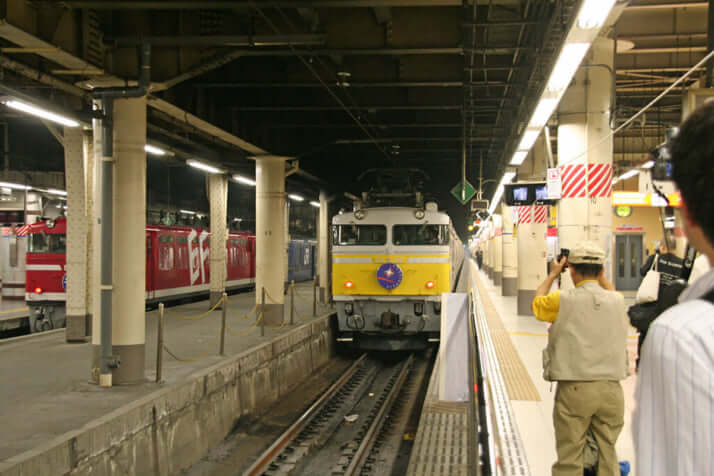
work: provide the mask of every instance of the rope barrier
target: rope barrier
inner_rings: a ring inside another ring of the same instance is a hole
[[[209,315],[218,308],[218,306],[224,301],[223,297],[217,301],[212,308],[205,312],[197,316],[185,316],[172,312],[165,308],[166,313],[174,317],[179,319],[191,321],[203,319]]]
[[[259,312],[256,320],[247,332],[235,332],[226,322],[226,330],[233,336],[239,337],[243,337],[247,336],[251,334],[258,329],[258,324],[262,321],[263,313]]]
[[[251,310],[246,315],[242,315],[231,309],[231,308],[228,301],[226,301],[227,308],[236,318],[241,319],[249,319],[253,313],[257,311],[258,307],[258,304],[255,304]]]
[[[189,363],[196,362],[206,357],[221,334],[221,328],[219,327],[218,331],[214,337],[210,340],[209,345],[201,354],[194,358],[185,359],[179,357],[167,347],[165,343],[163,346],[164,350],[172,357],[176,360],[183,363]]]

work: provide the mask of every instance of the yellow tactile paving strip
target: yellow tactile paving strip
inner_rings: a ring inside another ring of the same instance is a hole
[[[484,308],[484,311],[507,391],[511,400],[532,401],[541,401],[540,396],[513,344],[508,332],[504,326],[499,315],[477,273],[472,273]]]

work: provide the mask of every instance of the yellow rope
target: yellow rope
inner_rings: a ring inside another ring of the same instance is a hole
[[[244,316],[232,310],[230,306],[228,306],[228,301],[227,303],[227,310],[231,312],[236,318],[242,319],[246,319],[250,318],[253,313],[257,310],[259,304],[255,304],[251,310]]]
[[[251,327],[249,327],[247,332],[237,332],[233,331],[231,327],[226,322],[226,330],[232,335],[238,337],[242,337],[247,336],[253,333],[258,327],[258,325],[262,319],[262,313],[259,313],[256,320]]]
[[[268,299],[269,300],[274,304],[282,304],[277,301],[278,300],[273,299],[269,293],[268,293],[267,289],[264,289],[265,294]]]
[[[221,333],[221,328],[219,327],[217,334],[213,337],[209,343],[209,346],[197,357],[189,359],[184,359],[179,357],[174,353],[164,344],[164,350],[171,356],[176,360],[183,363],[189,363],[198,361],[206,357],[216,342]]]
[[[214,306],[204,313],[197,316],[189,317],[191,316],[185,316],[172,312],[165,308],[164,309],[165,313],[177,318],[184,320],[198,320],[202,319],[206,317],[214,311],[215,311],[220,304],[224,301],[224,297],[221,297],[215,304]]]

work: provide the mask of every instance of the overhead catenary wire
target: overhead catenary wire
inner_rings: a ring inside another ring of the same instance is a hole
[[[342,108],[375,145],[375,146],[386,158],[391,160],[390,155],[381,147],[372,134],[353,113],[347,105],[342,100],[323,79],[315,69],[291,43],[288,43],[288,47],[293,53],[323,86],[328,93]],[[251,0],[250,5],[263,19],[276,34],[280,34],[280,30],[275,24],[255,2]]]

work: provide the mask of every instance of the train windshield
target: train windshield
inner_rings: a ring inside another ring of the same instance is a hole
[[[333,244],[338,246],[371,245],[386,245],[387,230],[384,225],[338,225],[333,227]]]
[[[28,253],[66,253],[66,234],[55,234],[35,233],[28,236]]]
[[[394,245],[402,246],[423,245],[447,245],[449,242],[449,231],[447,225],[433,225],[426,224],[422,225],[395,225],[393,229],[393,241]]]

